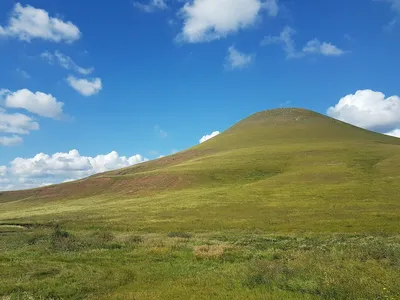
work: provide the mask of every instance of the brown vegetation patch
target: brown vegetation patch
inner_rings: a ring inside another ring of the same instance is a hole
[[[214,151],[211,149],[206,149],[202,150],[196,149],[191,149],[169,156],[130,167],[111,172],[105,174],[103,175],[108,175],[119,176],[126,175],[135,174],[143,172],[153,171],[161,168],[173,166],[178,164],[198,158],[212,153]]]
[[[129,195],[136,194],[140,194],[140,195],[168,189],[175,190],[190,186],[193,183],[194,179],[193,177],[177,175],[170,174],[164,173],[166,174],[147,174],[145,175],[139,174],[135,176],[129,177],[114,178],[114,181],[110,189],[106,192],[111,193],[115,193]]]
[[[110,194],[116,195],[147,195],[155,192],[169,189],[176,190],[191,186],[195,181],[195,177],[163,173],[155,174],[140,174],[124,177],[93,177],[83,180],[64,184],[45,187],[37,189],[12,192],[0,193],[0,202],[8,202],[22,200],[34,200],[38,199],[42,200],[64,200]]]
[[[8,202],[29,199],[29,200],[42,199],[49,199],[47,200],[61,199],[82,198],[100,194],[105,192],[116,191],[121,192],[121,190],[129,194],[136,193],[145,189],[150,190],[162,190],[166,188],[175,188],[186,187],[191,181],[189,178],[175,175],[165,174],[158,174],[140,175],[140,173],[152,171],[179,164],[208,154],[214,151],[210,149],[204,150],[190,149],[173,155],[126,168],[96,175],[80,180],[72,182],[56,185],[21,191],[0,192],[0,202]],[[134,175],[136,174],[140,176],[124,178],[123,175]],[[116,177],[121,175],[121,178]]]
[[[213,259],[222,257],[226,249],[231,248],[231,246],[229,245],[221,244],[218,244],[214,245],[202,245],[194,247],[194,253],[196,257],[201,258],[213,258]]]
[[[7,192],[0,193],[0,202],[8,202],[27,199],[32,200],[38,199],[42,200],[65,199],[69,199],[77,197],[82,198],[102,193],[105,189],[109,188],[112,183],[112,178],[89,178],[87,179],[63,184],[55,185],[28,190]]]

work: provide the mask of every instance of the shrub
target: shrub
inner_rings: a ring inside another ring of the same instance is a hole
[[[130,236],[127,240],[128,243],[133,244],[139,244],[143,242],[143,238],[142,237],[137,235],[132,235],[134,236]]]
[[[102,243],[107,243],[113,241],[115,239],[115,235],[112,232],[108,231],[98,231],[100,232],[96,232],[95,235]]]
[[[61,251],[74,251],[78,249],[82,246],[71,234],[66,231],[62,230],[58,224],[55,227],[53,232],[51,236],[51,243],[54,250]]]
[[[58,225],[60,224],[57,224],[54,229],[53,234],[53,238],[58,239],[67,238],[71,235],[66,231],[61,230],[60,226]]]

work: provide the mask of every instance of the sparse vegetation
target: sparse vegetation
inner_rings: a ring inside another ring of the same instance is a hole
[[[0,195],[0,298],[9,299],[299,299],[400,299],[400,205],[397,197],[400,186],[400,140],[366,131],[304,110],[277,110],[254,115],[216,138],[179,154],[126,169],[99,175],[77,183]]]
[[[192,237],[193,236],[189,233],[183,232],[172,232],[168,233],[168,236],[172,238],[179,238],[188,239]]]
[[[230,246],[219,244],[215,245],[205,245],[195,246],[194,249],[195,256],[198,258],[220,258],[224,255],[225,249],[229,247]]]

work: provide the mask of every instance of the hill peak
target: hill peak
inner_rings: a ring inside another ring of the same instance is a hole
[[[317,118],[323,118],[328,119],[327,117],[313,111],[305,109],[299,108],[280,108],[274,109],[261,111],[253,114],[239,122],[232,127],[233,128],[245,127],[255,125],[273,125],[293,123],[304,120],[308,119]]]
[[[321,116],[321,115],[313,111],[305,109],[299,108],[276,108],[278,109],[273,109],[261,111],[254,114],[243,120],[254,121],[262,119],[264,120],[269,118],[273,118],[280,119],[283,121],[293,121],[299,118],[303,118]]]

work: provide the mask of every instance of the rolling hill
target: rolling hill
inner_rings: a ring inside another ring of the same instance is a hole
[[[375,299],[379,297],[400,297],[400,248],[399,244],[400,204],[400,139],[361,129],[308,110],[292,108],[259,112],[239,122],[218,136],[177,154],[127,168],[95,175],[78,181],[30,190],[0,193],[0,267],[8,279],[0,279],[0,295],[16,297],[27,293],[33,297],[73,299],[93,298],[118,299],[274,299]]]

